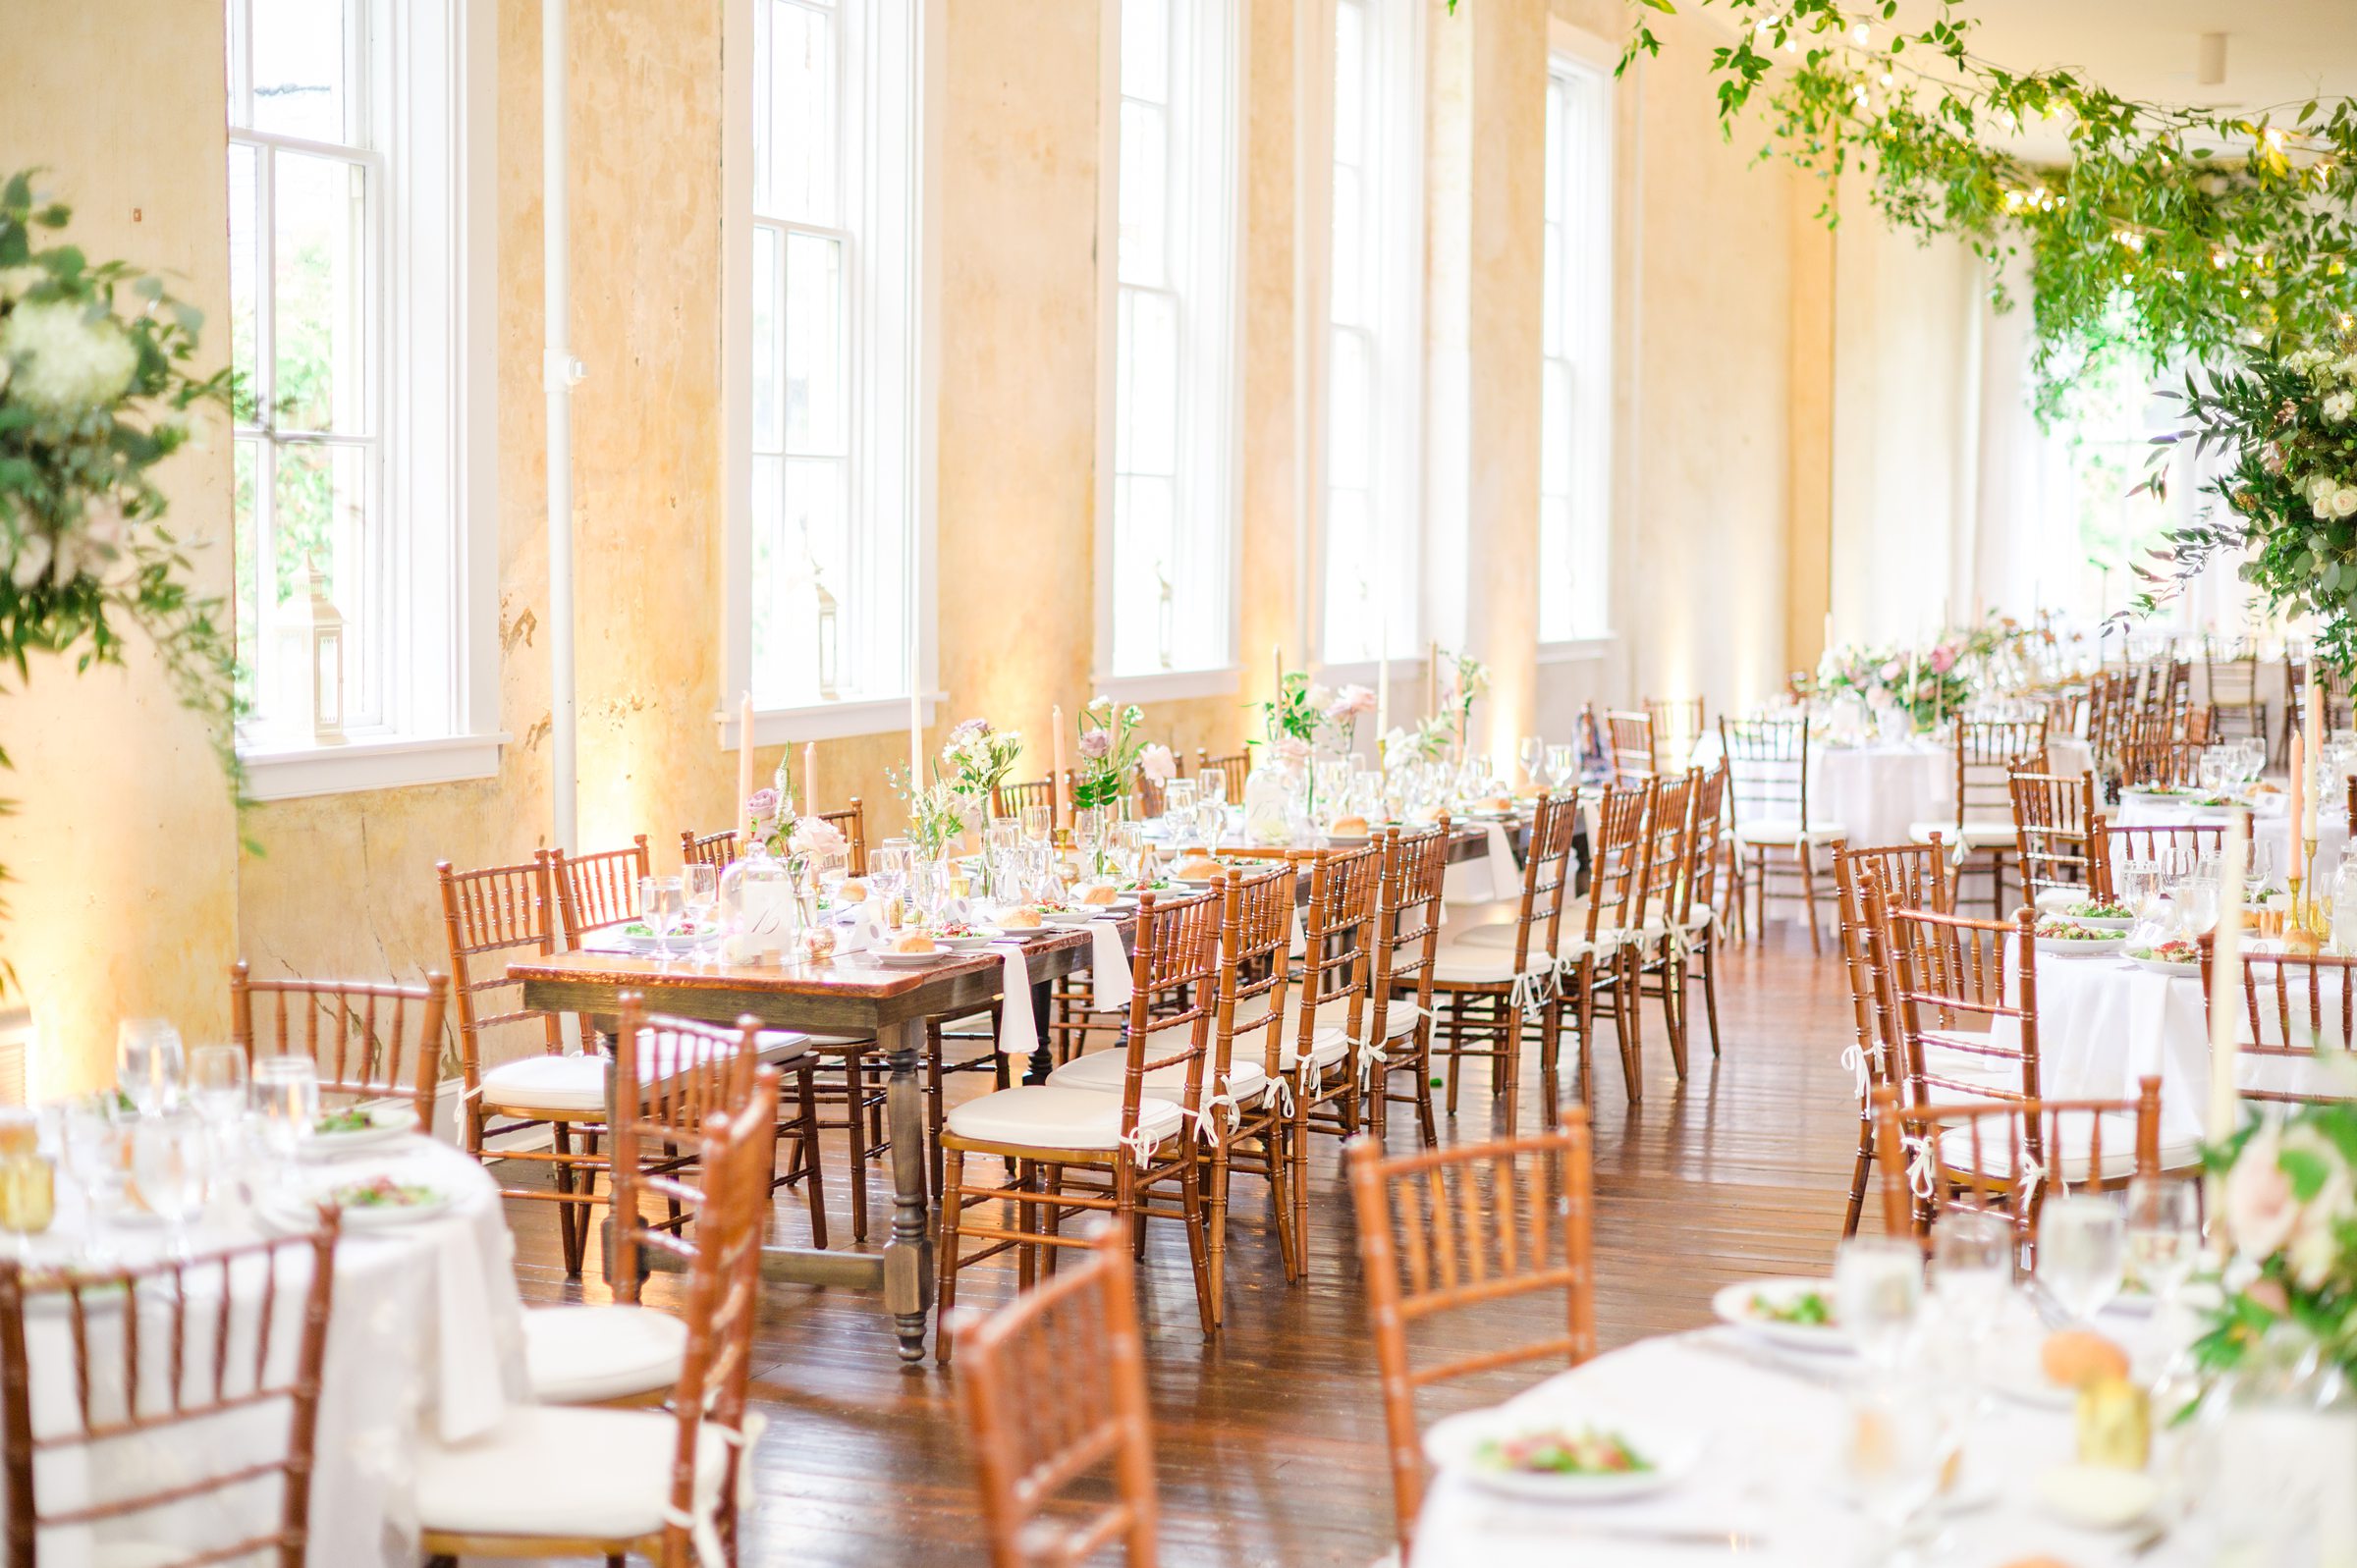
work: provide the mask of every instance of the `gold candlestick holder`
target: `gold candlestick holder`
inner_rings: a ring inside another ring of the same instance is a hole
[[[2298,951],[2320,950],[2330,938],[2331,914],[2330,903],[2313,897],[2318,841],[2317,838],[2304,836],[2298,840],[2296,862],[2290,881],[2291,909],[2285,932],[2286,945]]]

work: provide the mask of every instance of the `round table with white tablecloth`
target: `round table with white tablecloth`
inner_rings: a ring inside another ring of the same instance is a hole
[[[1810,751],[1809,815],[1813,821],[1838,824],[1849,845],[1859,848],[1907,843],[1917,823],[1951,822],[1956,815],[1955,753],[1951,746],[1923,740],[1856,745],[1818,743]],[[2085,741],[2065,737],[2049,742],[2048,767],[2057,773],[2075,777],[2090,771],[2090,755]],[[1716,766],[1722,749],[1715,733],[1695,747],[1694,765],[1707,769]]]
[[[2187,1156],[2202,1134],[2209,1094],[2209,1045],[2207,1012],[2198,978],[2147,970],[2113,954],[2074,955],[2039,952],[2036,962],[2041,1095],[2053,1099],[2134,1100],[2144,1076],[2162,1079],[2162,1139],[2165,1152]],[[2005,1016],[1997,1020],[1992,1036],[2009,1048],[2018,1048],[2018,1020]]]
[[[1882,1561],[1872,1524],[1844,1494],[1844,1450],[1851,1422],[1846,1389],[1861,1373],[1848,1353],[1770,1350],[1741,1330],[1725,1327],[1641,1341],[1540,1383],[1511,1403],[1534,1424],[1647,1430],[1701,1443],[1698,1457],[1675,1481],[1646,1496],[1583,1503],[1538,1501],[1501,1494],[1453,1471],[1435,1476],[1419,1517],[1409,1568],[1683,1568],[1738,1560],[1771,1568],[1824,1568]],[[2189,1433],[2155,1424],[2161,1455],[2182,1451],[2198,1503],[2188,1520],[2099,1531],[2060,1521],[2037,1502],[2039,1478],[2075,1460],[2074,1423],[2066,1399],[2039,1405],[1999,1394],[1966,1427],[1955,1503],[1942,1518],[1949,1548],[1936,1560],[1975,1568],[2044,1555],[2061,1563],[2174,1568],[2211,1564],[2227,1532],[2253,1554],[2231,1560],[2284,1564],[2317,1562],[2316,1536],[2345,1527],[2333,1467],[2351,1461],[2348,1425],[2313,1416],[2284,1427],[2228,1416]],[[2107,1312],[2098,1326],[2138,1353],[2139,1371],[2158,1370],[2163,1339],[2146,1319]],[[2034,1357],[2041,1329],[2015,1305],[1993,1339],[1989,1364]],[[2168,1459],[2155,1457],[2155,1479],[2167,1476]]]
[[[2262,796],[2251,817],[2254,866],[2277,884],[2286,879],[2291,862],[2292,826],[2283,794]],[[2129,791],[2113,809],[2111,820],[2122,827],[2199,825],[2223,826],[2228,811],[2160,800]],[[2338,805],[2319,812],[2315,871],[2327,894],[2348,839],[2348,826]]]
[[[306,1560],[318,1568],[416,1561],[410,1490],[411,1456],[425,1433],[449,1442],[484,1433],[529,1394],[523,1372],[521,1306],[513,1276],[511,1238],[496,1184],[470,1158],[445,1145],[413,1137],[381,1153],[249,1176],[252,1207],[225,1180],[188,1241],[195,1255],[293,1230],[309,1201],[337,1184],[381,1174],[446,1195],[449,1204],[430,1217],[375,1227],[349,1221],[339,1244],[317,1416]],[[219,1471],[218,1451],[248,1445],[263,1454],[284,1441],[286,1407],[273,1402],[211,1418],[199,1427],[164,1427],[111,1442],[102,1468],[80,1449],[61,1449],[40,1473],[45,1502],[54,1513],[74,1494],[107,1496],[109,1476],[147,1490],[161,1478],[192,1478]],[[42,1533],[42,1563],[104,1560],[110,1541],[156,1540],[160,1524],[180,1548],[231,1543],[271,1527],[277,1503],[275,1487],[247,1487],[123,1519]],[[168,1241],[160,1227],[124,1218],[95,1226],[71,1185],[61,1179],[57,1223],[30,1245],[31,1262],[71,1265],[101,1247],[126,1266],[158,1256]],[[71,1399],[74,1356],[66,1315],[28,1313],[27,1343],[36,1426]],[[230,1328],[248,1335],[266,1298],[276,1314],[300,1313],[303,1292],[282,1265],[274,1293],[265,1298],[260,1269],[231,1285]],[[163,1344],[161,1304],[140,1314],[141,1332]],[[93,1381],[112,1376],[120,1399],[120,1362],[92,1355]],[[295,1339],[280,1316],[274,1336],[291,1349]],[[92,1314],[94,1351],[105,1337],[100,1314]]]

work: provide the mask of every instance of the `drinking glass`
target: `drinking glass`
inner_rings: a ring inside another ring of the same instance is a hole
[[[1961,1322],[1977,1336],[1991,1326],[2013,1283],[2014,1227],[2005,1217],[1972,1210],[1943,1215],[1933,1229],[1934,1251],[1932,1284],[1940,1300],[1957,1310]]]
[[[1044,842],[1051,838],[1053,831],[1053,808],[1048,805],[1026,805],[1021,808],[1019,814],[1020,831],[1024,839],[1031,842]]]
[[[252,1063],[252,1098],[260,1118],[262,1143],[281,1163],[292,1160],[299,1145],[311,1134],[318,1118],[319,1095],[316,1066],[310,1057],[297,1053],[261,1056]]]
[[[702,863],[685,866],[680,880],[682,911],[689,926],[689,945],[691,949],[702,953],[716,931],[716,920],[719,900],[719,868]]]
[[[169,1255],[182,1260],[189,1256],[187,1226],[202,1206],[206,1193],[209,1141],[202,1119],[190,1111],[175,1110],[141,1117],[133,1127],[133,1176],[147,1207],[169,1228]]]
[[[2171,1301],[2197,1266],[2201,1244],[2197,1187],[2193,1182],[2153,1176],[2136,1176],[2126,1190],[2125,1252],[2140,1284],[2164,1305]]]
[[[1885,1537],[1864,1560],[1885,1568],[1914,1560],[1903,1544],[1910,1525],[1937,1495],[1942,1472],[1952,1442],[1951,1430],[1934,1390],[1918,1380],[1884,1377],[1864,1380],[1849,1397],[1842,1459],[1849,1495]]]
[[[641,917],[652,931],[657,951],[663,963],[667,965],[671,950],[671,938],[677,927],[683,904],[682,880],[676,877],[641,877],[639,887]]]
[[[1227,823],[1227,808],[1220,800],[1206,798],[1199,800],[1196,810],[1196,830],[1202,836],[1206,854],[1216,854],[1220,836]],[[1205,777],[1217,778],[1215,773]]]
[[[48,1230],[54,1217],[54,1166],[48,1158],[36,1152],[22,1152],[0,1159],[0,1226],[15,1238],[15,1255],[20,1264],[28,1261],[30,1237]]]
[[[2215,929],[2220,914],[2220,888],[2217,879],[2193,876],[2179,886],[2176,895],[2181,925],[2189,936],[2198,937],[2207,935]]]
[[[151,1115],[174,1108],[179,1104],[184,1072],[182,1038],[169,1022],[157,1018],[124,1019],[118,1026],[117,1082],[142,1115]]]
[[[1900,1361],[1914,1327],[1923,1291],[1924,1273],[1921,1249],[1910,1237],[1861,1236],[1844,1241],[1836,1251],[1835,1279],[1837,1318],[1864,1361],[1888,1368]]]
[[[197,1047],[189,1056],[188,1097],[201,1117],[214,1127],[226,1127],[244,1114],[248,1105],[248,1061],[244,1048],[234,1044]]]
[[[1554,790],[1560,791],[1572,782],[1577,772],[1578,765],[1576,748],[1570,745],[1552,745],[1547,748],[1546,764],[1549,783]]]
[[[69,1177],[82,1190],[94,1236],[119,1205],[130,1171],[129,1120],[110,1092],[68,1104],[64,1109],[61,1149]]]
[[[1542,736],[1526,735],[1520,739],[1518,758],[1528,783],[1534,786],[1539,784],[1542,768],[1545,764],[1547,748]]]
[[[2123,1210],[2107,1196],[2055,1194],[2047,1199],[2040,1214],[2036,1274],[2062,1309],[2077,1323],[2084,1325],[2114,1298],[2120,1287],[2126,1247]]]
[[[1226,804],[1226,775],[1223,770],[1215,768],[1204,768],[1194,777],[1199,802],[1222,806]]]
[[[1164,784],[1164,820],[1167,832],[1181,835],[1192,826],[1197,799],[1197,791],[1194,780],[1175,778]]]

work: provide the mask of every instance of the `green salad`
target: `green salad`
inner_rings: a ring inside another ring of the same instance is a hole
[[[2065,911],[2070,917],[2085,919],[2124,920],[2134,918],[2133,911],[2117,900],[2091,899],[2078,904]]]
[[[1579,1476],[1625,1475],[1649,1471],[1654,1467],[1617,1434],[1587,1429],[1572,1431],[1559,1428],[1483,1441],[1475,1451],[1476,1462],[1493,1471],[1522,1474]]]
[[[356,1107],[325,1113],[319,1116],[314,1123],[313,1132],[322,1135],[369,1130],[375,1125],[372,1114],[366,1108]]]
[[[399,1183],[388,1176],[380,1175],[363,1180],[343,1184],[331,1190],[328,1196],[339,1207],[353,1209],[392,1209],[421,1207],[438,1201],[440,1193],[426,1185]]]
[[[1832,1301],[1822,1292],[1811,1290],[1781,1300],[1757,1292],[1749,1299],[1748,1310],[1751,1316],[1766,1321],[1795,1326],[1830,1327],[1835,1325],[1836,1318]]]

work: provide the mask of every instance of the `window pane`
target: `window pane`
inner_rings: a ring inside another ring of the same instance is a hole
[[[251,0],[250,50],[254,130],[325,142],[355,144],[359,141],[347,81],[347,43],[344,0]]]
[[[1170,96],[1170,27],[1167,0],[1123,0],[1120,45],[1121,59],[1121,94],[1166,104]],[[1200,5],[1208,0],[1189,0]]]
[[[1370,483],[1373,398],[1371,345],[1363,334],[1344,330],[1332,334],[1330,393],[1329,483],[1338,488],[1365,489]]]
[[[790,453],[839,457],[847,454],[848,367],[844,329],[843,242],[795,232],[787,237],[785,370],[787,394],[785,445]]]
[[[1562,640],[1574,634],[1573,564],[1571,558],[1571,520],[1569,503],[1559,496],[1542,498],[1539,545],[1540,635],[1543,640]]]
[[[784,449],[783,402],[778,392],[784,351],[778,318],[780,231],[763,223],[752,231],[752,347],[751,359],[752,442],[755,453],[781,453]]]
[[[1543,246],[1543,304],[1542,352],[1548,356],[1565,353],[1564,293],[1565,289],[1564,258],[1564,236],[1562,226],[1550,223],[1545,228]]]
[[[377,597],[380,587],[374,568],[375,539],[364,501],[368,454],[358,447],[305,443],[277,446],[273,491],[275,533],[273,610],[277,623],[271,656],[283,702],[296,704],[277,717],[301,727],[307,717],[300,709],[301,683],[307,670],[310,606],[303,590],[306,570],[318,571],[321,591],[344,620],[344,711],[349,722],[371,722],[377,717],[369,646],[386,629],[379,624]]]
[[[1337,37],[1334,105],[1334,160],[1355,166],[1365,160],[1367,82],[1366,18],[1359,0],[1339,0],[1336,8]]]
[[[240,385],[238,418],[250,422],[256,410],[247,406],[248,400],[265,397],[268,390],[257,380],[257,236],[261,227],[257,204],[255,149],[248,144],[233,143],[229,149],[229,224],[231,284],[232,363]]]
[[[1548,224],[1559,224],[1563,221],[1562,184],[1564,177],[1563,138],[1565,123],[1565,81],[1561,76],[1551,76],[1546,100],[1544,217]]]
[[[1172,479],[1125,476],[1115,481],[1116,570],[1115,603],[1116,669],[1127,673],[1173,667],[1176,657],[1177,606],[1175,549],[1176,486]]]
[[[1122,281],[1155,285],[1165,282],[1168,212],[1170,197],[1168,128],[1165,112],[1147,105],[1124,102],[1121,105],[1119,204],[1120,208],[1119,274]]]
[[[1329,493],[1328,559],[1326,573],[1326,645],[1328,658],[1340,661],[1372,656],[1377,650],[1380,612],[1374,596],[1378,542],[1372,499],[1362,491],[1338,489]]]
[[[1178,348],[1176,304],[1166,294],[1133,291],[1126,320],[1125,353],[1127,402],[1122,415],[1123,471],[1170,475],[1177,472]]]
[[[1376,258],[1369,254],[1365,243],[1362,182],[1356,170],[1337,166],[1334,174],[1332,195],[1333,206],[1331,318],[1338,322],[1365,325],[1370,321],[1372,277]]]
[[[756,157],[754,205],[764,215],[818,225],[837,226],[836,172],[840,155],[833,19],[822,10],[792,0],[765,0],[766,39],[766,71],[756,68],[755,94]]]
[[[365,172],[356,164],[283,151],[272,154],[274,226],[273,331],[276,421],[284,429],[364,433],[368,417],[363,377],[366,354],[366,309],[364,301]]]
[[[260,439],[251,437],[233,440],[233,563],[239,693],[248,703],[255,701],[264,653],[259,594],[260,519],[256,506],[264,458]]]
[[[1549,496],[1568,495],[1572,481],[1572,453],[1573,445],[1571,369],[1567,362],[1557,357],[1543,361],[1541,425],[1542,435],[1542,493]]]
[[[820,641],[823,630],[817,608],[822,591],[839,601],[834,631],[839,677],[851,669],[852,639],[858,632],[846,558],[848,514],[847,464],[839,459],[758,459],[753,461],[754,559],[752,592],[753,682],[757,700],[768,704],[801,703],[820,699]]]

